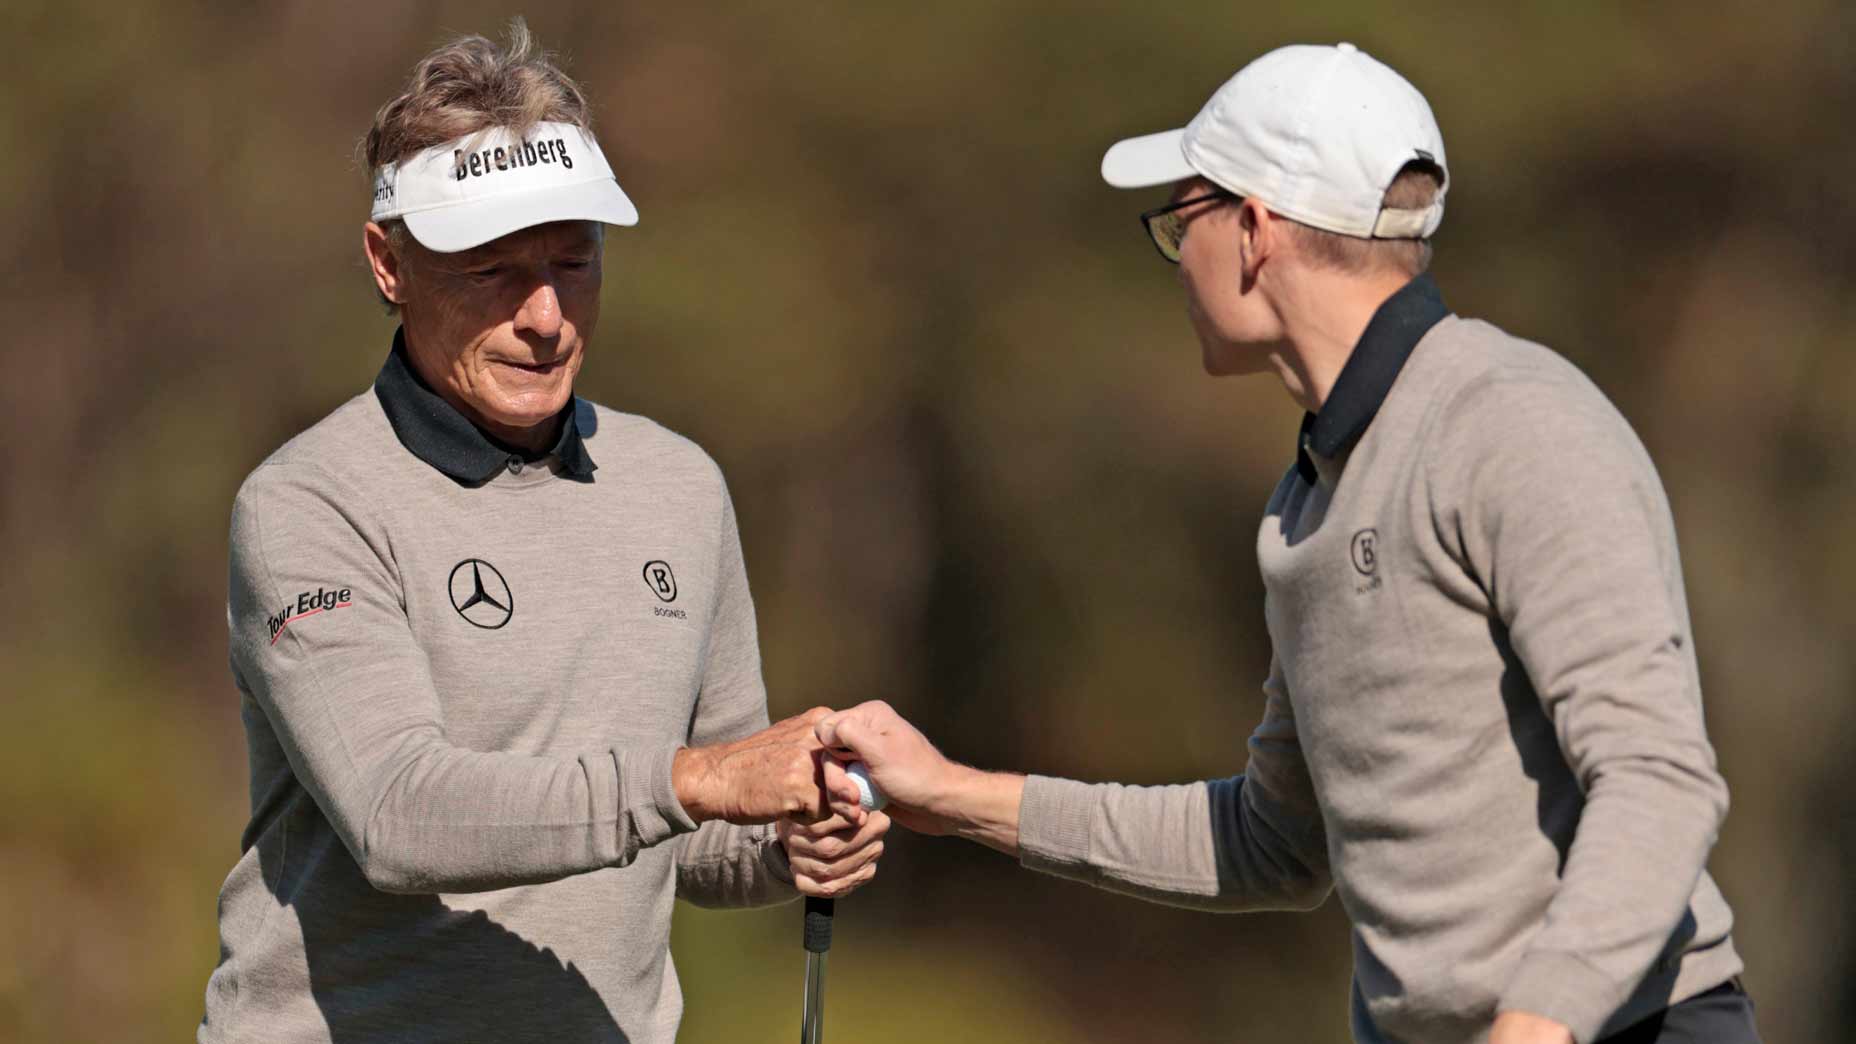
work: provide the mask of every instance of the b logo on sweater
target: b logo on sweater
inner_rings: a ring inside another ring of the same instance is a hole
[[[1360,529],[1353,535],[1350,547],[1350,556],[1353,567],[1363,580],[1357,583],[1355,589],[1357,595],[1380,588],[1383,582],[1377,574],[1379,563],[1379,536],[1375,527]]]
[[[666,603],[674,602],[678,594],[676,580],[669,564],[661,560],[655,560],[646,563],[643,569],[643,576],[645,581],[660,600]]]
[[[1377,546],[1378,536],[1376,528],[1367,528],[1354,533],[1351,545],[1351,556],[1354,567],[1363,576],[1373,576],[1377,569]]]
[[[642,572],[643,579],[660,601],[666,603],[674,603],[678,594],[678,586],[670,565],[666,561],[655,560],[645,563]],[[653,615],[662,618],[687,619],[687,613],[682,609],[662,605],[652,607]]]

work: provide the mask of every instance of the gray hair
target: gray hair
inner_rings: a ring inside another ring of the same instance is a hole
[[[510,22],[507,47],[501,47],[479,35],[460,36],[438,47],[415,64],[405,90],[380,108],[361,147],[368,178],[376,167],[401,160],[433,146],[491,128],[506,128],[519,137],[540,121],[562,122],[590,128],[590,109],[580,86],[562,70],[555,55],[538,50],[523,18],[517,17]]]
[[[404,90],[380,108],[358,150],[370,188],[375,169],[452,140],[499,127],[521,136],[539,122],[563,122],[591,129],[591,111],[580,85],[563,71],[556,56],[538,48],[523,18],[517,17],[510,21],[506,47],[476,34],[456,37],[427,54],[414,67]],[[395,251],[403,253],[408,238],[402,221],[384,222]],[[398,310],[389,301],[389,312]]]

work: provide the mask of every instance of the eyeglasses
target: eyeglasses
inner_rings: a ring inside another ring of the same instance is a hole
[[[1141,213],[1140,219],[1161,256],[1170,263],[1179,264],[1181,255],[1181,246],[1189,224],[1197,214],[1189,216],[1180,212],[1186,208],[1212,201],[1228,201],[1240,199],[1233,193],[1220,188],[1209,193],[1166,205]]]

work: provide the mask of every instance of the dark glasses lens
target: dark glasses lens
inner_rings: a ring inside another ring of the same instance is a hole
[[[1170,263],[1180,263],[1182,245],[1190,220],[1202,214],[1203,210],[1187,215],[1185,209],[1202,203],[1233,200],[1239,197],[1221,189],[1210,193],[1144,212],[1141,219],[1161,256]]]
[[[1186,229],[1186,223],[1182,214],[1178,211],[1171,211],[1155,216],[1147,221],[1149,232],[1157,249],[1166,260],[1173,263],[1179,263],[1181,247]]]

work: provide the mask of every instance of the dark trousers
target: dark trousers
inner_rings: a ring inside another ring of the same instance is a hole
[[[1760,1044],[1754,1017],[1754,1004],[1735,978],[1703,993],[1674,1005],[1615,1034],[1602,1040],[1597,1044]]]

